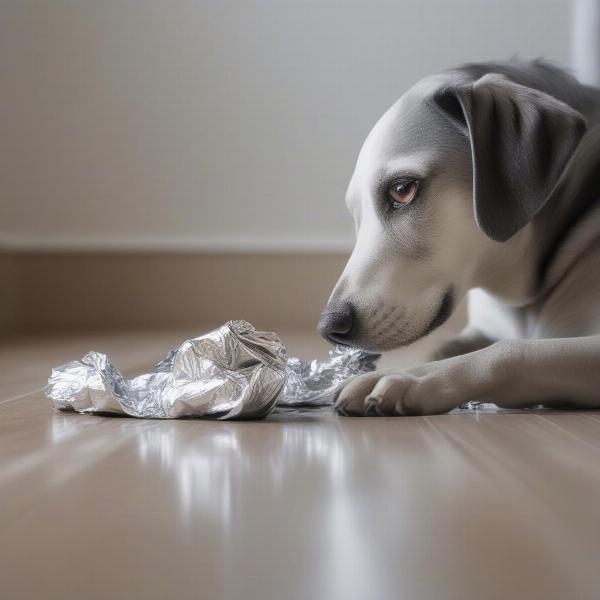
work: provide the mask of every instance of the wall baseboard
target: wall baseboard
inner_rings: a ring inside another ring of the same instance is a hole
[[[11,235],[5,232],[0,232],[0,252],[8,253],[61,254],[80,254],[84,253],[103,254],[237,254],[245,253],[258,254],[304,254],[337,254],[350,253],[354,243],[351,237],[312,238],[286,235],[282,236],[273,235],[261,237],[255,235],[245,236],[219,235],[211,237],[204,236],[166,235],[114,234],[109,236],[65,234],[59,235]]]
[[[258,327],[272,329],[284,324],[291,327],[313,327],[345,263],[346,255],[333,253],[213,253],[208,254],[144,253],[71,253],[20,253],[4,254],[1,264],[5,292],[1,305],[4,329],[35,330],[57,330],[106,327],[137,327],[200,324],[219,324],[230,319],[247,319]]]
[[[14,257],[12,255],[0,253],[0,331],[12,330],[16,328],[18,319],[17,314],[18,307],[17,298],[17,281]]]

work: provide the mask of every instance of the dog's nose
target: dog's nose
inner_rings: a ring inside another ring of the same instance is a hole
[[[321,315],[318,325],[318,330],[321,336],[333,343],[338,344],[348,344],[354,324],[354,311],[352,306],[349,302],[345,302],[332,305],[328,305]]]

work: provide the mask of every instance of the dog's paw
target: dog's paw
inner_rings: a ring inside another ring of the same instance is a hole
[[[402,416],[425,415],[444,413],[456,407],[465,399],[461,397],[458,373],[449,372],[447,361],[439,363],[430,363],[409,369],[370,373],[350,379],[339,394],[335,406],[337,413],[346,416]]]
[[[412,375],[386,375],[375,373],[357,377],[346,385],[340,394],[336,403],[335,408],[338,413],[348,416],[368,416],[407,415],[422,414],[419,406],[414,400],[414,387],[418,384],[418,380]]]

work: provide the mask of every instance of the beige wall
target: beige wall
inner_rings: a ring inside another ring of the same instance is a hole
[[[568,62],[568,0],[320,0],[253,0],[233,1],[201,0],[3,0],[0,4],[0,242],[12,248],[209,250],[256,249],[346,249],[351,243],[351,226],[341,201],[359,146],[375,120],[405,89],[422,76],[460,62],[518,55],[527,58],[542,56]]]

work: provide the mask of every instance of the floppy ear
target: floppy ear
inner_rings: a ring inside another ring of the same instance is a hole
[[[563,170],[585,131],[585,120],[581,114],[548,94],[517,84],[498,74],[488,74],[473,83],[467,83],[439,90],[434,97],[435,104],[462,128],[470,139],[473,168],[473,193],[475,217],[480,228],[494,240],[505,241],[531,220],[541,209],[552,192]]]

